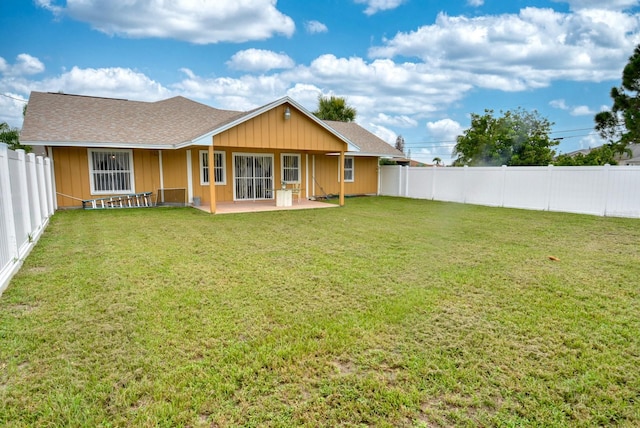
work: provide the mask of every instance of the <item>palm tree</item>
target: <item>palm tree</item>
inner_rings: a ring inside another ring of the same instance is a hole
[[[434,157],[432,161],[436,166],[440,166],[442,163],[442,162],[441,158],[437,157]]]
[[[312,113],[317,117],[324,120],[329,120],[347,122],[351,122],[355,119],[356,113],[356,109],[347,105],[344,98],[332,96],[328,97],[324,97],[320,94],[318,101],[318,110]]]

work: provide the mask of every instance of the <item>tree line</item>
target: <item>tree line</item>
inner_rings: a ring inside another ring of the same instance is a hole
[[[554,147],[559,144],[559,139],[550,138],[552,122],[542,116],[536,111],[526,111],[521,108],[511,111],[501,112],[502,116],[496,117],[493,110],[485,110],[484,114],[471,114],[471,126],[456,138],[453,166],[472,165],[505,165],[512,166],[553,164],[563,166],[618,164],[617,159],[622,155],[631,153],[629,145],[640,142],[640,44],[635,49],[623,71],[621,87],[613,87],[610,93],[613,103],[611,110],[600,112],[594,116],[595,129],[606,143],[585,153],[556,155]]]

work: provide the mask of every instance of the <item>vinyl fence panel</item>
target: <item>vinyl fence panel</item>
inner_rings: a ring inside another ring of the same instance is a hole
[[[49,159],[44,159],[31,154],[25,155],[23,150],[13,151],[9,150],[6,144],[0,143],[0,294],[4,291],[13,275],[18,271],[23,261],[36,243],[54,211],[54,195],[51,163]]]
[[[555,211],[608,216],[640,218],[640,166],[606,166],[581,167],[466,167],[437,167],[429,168],[415,167],[385,166],[381,168],[380,193],[384,195],[514,208]]]

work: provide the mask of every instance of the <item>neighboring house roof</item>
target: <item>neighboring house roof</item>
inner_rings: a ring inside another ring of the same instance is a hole
[[[629,144],[627,148],[631,151],[631,155],[626,153],[622,155],[616,154],[614,157],[618,162],[619,165],[640,165],[640,144]],[[579,154],[586,155],[590,153],[593,148],[589,148],[587,149],[582,149],[567,153],[568,156],[575,156]],[[594,148],[602,147],[603,146],[598,146]]]
[[[236,126],[280,105],[287,103],[299,110],[309,118],[346,143],[349,154],[397,157],[404,156],[401,152],[355,123],[328,121],[320,120],[288,96],[250,111],[244,112],[217,109],[179,96],[156,102],[148,102],[57,93],[31,92],[21,135],[21,143],[28,145],[103,147],[130,148],[135,147],[156,149],[185,147],[191,145],[210,145],[211,137]]]
[[[351,141],[361,149],[358,153],[349,153],[350,155],[369,156],[396,157],[400,157],[404,158],[404,154],[400,151],[375,135],[353,122],[345,122],[325,120],[324,122]]]

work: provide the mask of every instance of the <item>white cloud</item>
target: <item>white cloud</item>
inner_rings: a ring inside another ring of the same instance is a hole
[[[355,3],[360,4],[366,4],[367,8],[365,9],[364,13],[369,16],[381,11],[394,9],[405,3],[406,0],[355,0]]]
[[[296,65],[288,55],[267,50],[255,49],[249,49],[240,51],[233,55],[230,60],[226,63],[230,68],[245,71],[261,72],[276,69],[287,69],[292,68]]]
[[[378,113],[375,119],[375,122],[382,125],[391,126],[402,128],[412,128],[417,126],[418,122],[414,119],[406,115],[395,115],[391,116],[384,113]]]
[[[585,149],[599,147],[607,142],[601,138],[600,135],[595,132],[590,132],[588,135],[582,138],[578,142],[578,149]]]
[[[639,0],[609,0],[605,1],[599,0],[554,0],[559,2],[568,3],[572,10],[591,9],[627,10],[640,4]]]
[[[428,142],[422,143],[417,155],[416,158],[419,158],[426,162],[432,162],[433,157],[438,157],[445,161],[453,158],[452,154],[457,136],[465,132],[460,123],[449,118],[445,118],[437,121],[427,122],[426,127],[428,134]]]
[[[313,21],[309,21],[305,22],[305,28],[307,32],[311,34],[324,33],[328,32],[328,27],[324,24],[318,21],[312,20]]]
[[[45,69],[44,64],[37,58],[25,53],[17,55],[16,62],[12,65],[8,64],[5,59],[0,57],[0,71],[3,75],[15,77],[20,76],[27,76],[42,73]]]
[[[2,91],[3,96],[0,96],[0,123],[5,122],[11,127],[21,127],[23,116],[22,117],[23,110],[27,100],[22,96],[15,93]]]
[[[508,14],[470,18],[462,16],[453,17],[440,13],[434,24],[421,27],[412,32],[396,34],[393,38],[384,40],[383,45],[371,48],[369,53],[372,58],[416,57],[442,72],[466,74],[470,83],[477,87],[517,91],[548,86],[553,80],[598,81],[618,78],[622,67],[635,46],[640,40],[640,20],[635,16],[620,12],[603,10],[584,10],[569,14],[529,7],[521,10],[518,14]]]
[[[467,3],[471,6],[475,7],[479,7],[483,5],[484,4],[484,0],[467,0]]]
[[[268,103],[283,96],[290,86],[290,82],[281,80],[277,74],[258,76],[246,75],[239,78],[222,77],[212,78],[199,77],[189,70],[182,70],[186,76],[183,80],[170,86],[172,90],[186,97],[205,101],[219,108],[244,111],[249,110]]]
[[[109,68],[85,68],[73,67],[70,71],[66,71],[57,77],[49,78],[31,84],[31,90],[56,92],[61,91],[65,93],[80,94],[116,98],[121,98],[146,101],[153,101],[165,98],[172,95],[170,91],[159,83],[151,79],[142,73],[130,69],[117,67]]]
[[[398,135],[393,131],[383,126],[373,123],[363,124],[359,123],[366,128],[375,135],[384,141],[390,144],[395,146],[395,142]]]
[[[563,99],[557,99],[549,102],[549,105],[552,107],[563,110],[568,110],[569,108],[567,105],[565,100]]]
[[[426,127],[431,138],[436,141],[449,142],[456,140],[457,136],[461,135],[464,131],[460,123],[449,118],[445,118],[434,122],[427,122]]]
[[[590,116],[595,114],[596,112],[587,106],[586,105],[574,106],[569,106],[564,99],[557,99],[550,102],[549,103],[550,106],[561,110],[569,111],[569,114],[573,116]]]
[[[67,0],[64,6],[55,4],[54,0],[37,0],[38,5],[51,11],[57,15],[64,15],[76,20],[90,23],[93,28],[110,35],[116,35],[134,38],[171,38],[198,44],[206,44],[222,42],[242,42],[267,39],[277,34],[291,36],[295,30],[295,25],[292,19],[276,9],[277,0],[254,0],[250,1],[228,0],[191,0],[169,1],[135,0]]]
[[[587,106],[581,105],[583,106],[576,106],[571,109],[570,114],[573,116],[592,116],[596,113]]]

